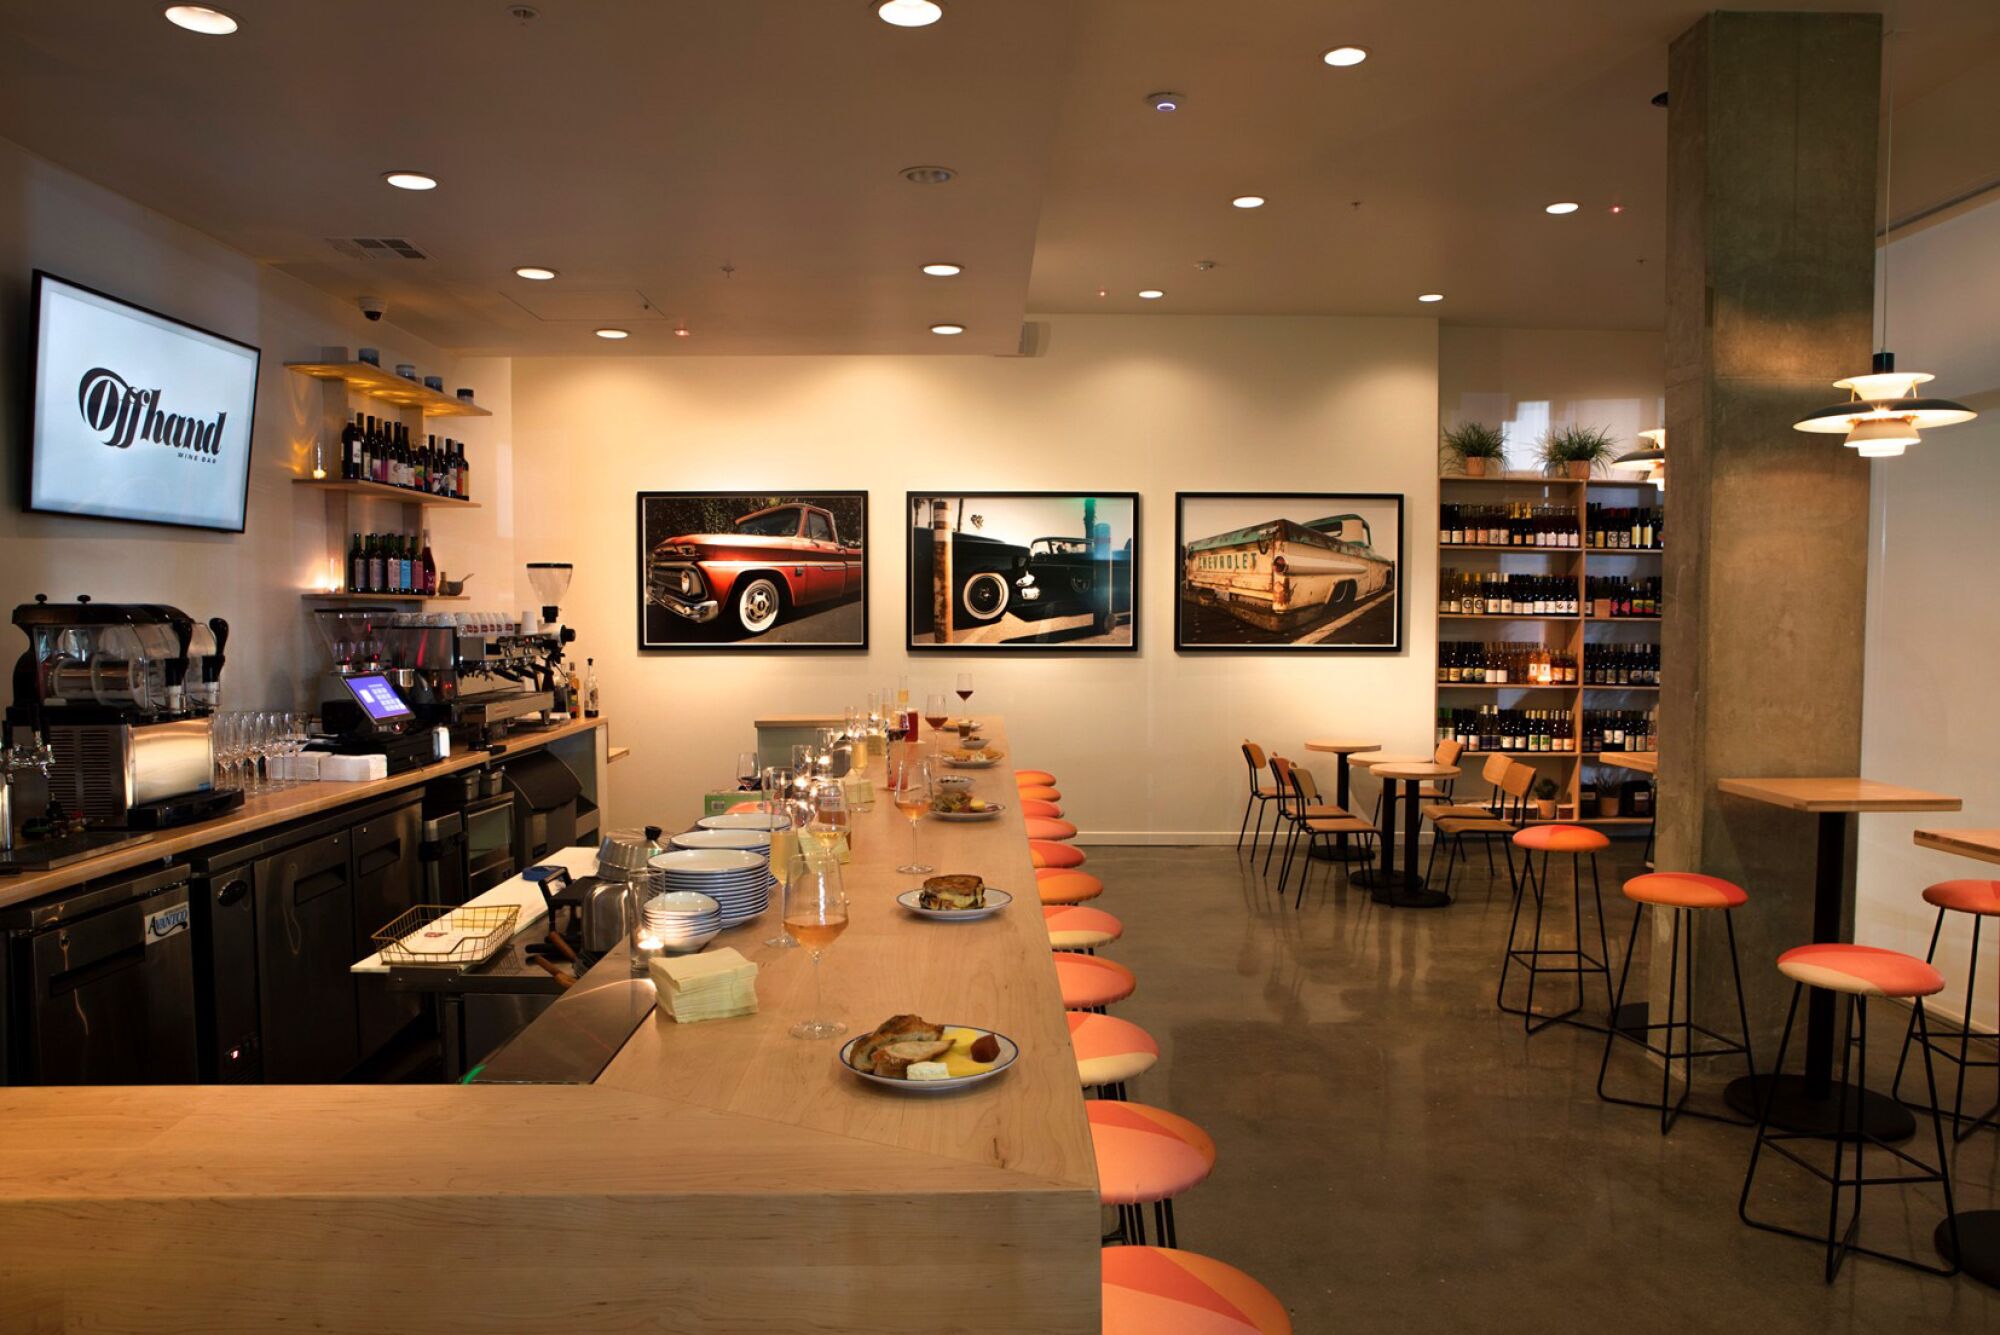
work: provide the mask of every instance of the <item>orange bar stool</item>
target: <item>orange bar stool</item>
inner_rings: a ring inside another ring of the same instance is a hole
[[[1059,819],[1063,818],[1063,808],[1055,802],[1023,798],[1020,804],[1023,818],[1041,817]]]
[[[1516,891],[1496,1001],[1502,1011],[1523,1016],[1525,1032],[1538,1033],[1548,1025],[1572,1019],[1583,1006],[1585,974],[1596,973],[1603,976],[1608,1003],[1612,1000],[1608,950],[1596,854],[1609,847],[1609,839],[1599,831],[1568,824],[1539,824],[1517,831],[1511,843],[1524,850],[1524,871]],[[1574,942],[1572,947],[1546,947],[1542,944],[1545,909],[1555,890],[1547,875],[1550,854],[1567,854],[1571,864],[1571,893]],[[1535,1011],[1534,995],[1538,978],[1544,973],[1573,975],[1576,983],[1576,1001],[1566,1010],[1557,1012]],[[1581,904],[1581,865],[1586,855],[1590,861],[1601,954],[1593,957],[1585,950]],[[1509,970],[1518,963],[1528,975],[1527,997],[1521,1006],[1511,1005],[1505,1000]],[[1535,903],[1533,931],[1528,945],[1518,945],[1518,927],[1523,903],[1531,892]],[[1537,875],[1533,856],[1541,853],[1541,868]],[[1549,957],[1570,962],[1555,964],[1543,962]]]
[[[1026,833],[1029,839],[1056,842],[1065,842],[1075,839],[1078,827],[1068,821],[1056,818],[1033,816],[1025,816]]]
[[[1081,1087],[1098,1089],[1100,1097],[1123,1102],[1126,1082],[1146,1073],[1158,1062],[1159,1048],[1153,1037],[1139,1026],[1121,1018],[1089,1012],[1071,1011],[1066,1013]]]
[[[1052,949],[1092,954],[1099,948],[1117,941],[1123,934],[1122,923],[1114,915],[1099,909],[1077,905],[1046,905],[1042,910]]]
[[[1101,1011],[1109,1005],[1130,997],[1136,989],[1136,976],[1129,968],[1105,957],[1059,952],[1053,956],[1063,1005],[1066,1010]]]
[[[1749,900],[1742,888],[1724,879],[1695,873],[1655,872],[1630,879],[1622,886],[1623,895],[1635,904],[1632,932],[1615,992],[1597,1084],[1598,1097],[1607,1102],[1658,1111],[1663,1136],[1680,1114],[1693,1085],[1693,1063],[1696,1058],[1742,1055],[1751,1078],[1756,1076],[1731,913]],[[1739,1018],[1738,1037],[1733,1040],[1695,1023],[1692,1015],[1695,913],[1719,910],[1727,933],[1729,961]],[[1647,908],[1670,910],[1671,919],[1666,1020],[1624,1029],[1615,1021],[1623,1006],[1632,963]],[[1607,1095],[1605,1085],[1613,1044],[1621,1037],[1663,1060],[1659,1102]],[[1672,1065],[1677,1058],[1683,1065],[1681,1098],[1672,1101]],[[1747,1126],[1743,1120],[1696,1111],[1693,1116]],[[1676,1019],[1676,1002],[1683,999],[1688,1009],[1687,1019]],[[1653,1045],[1652,1033],[1664,1030],[1664,1047]],[[1697,1036],[1717,1046],[1696,1049]],[[1680,1052],[1674,1051],[1677,1032],[1681,1038]]]
[[[1094,875],[1077,870],[1048,868],[1036,870],[1037,886],[1040,900],[1045,905],[1077,904],[1100,896],[1104,889],[1102,881]]]
[[[1046,770],[1032,769],[1018,769],[1013,772],[1017,786],[1054,786],[1057,781],[1055,776]]]
[[[1293,1327],[1282,1303],[1262,1285],[1240,1270],[1208,1257],[1176,1249],[1134,1245],[1102,1250],[1102,1330],[1105,1335],[1291,1335]]]
[[[1135,1102],[1096,1099],[1085,1101],[1100,1185],[1100,1201],[1118,1209],[1119,1228],[1105,1241],[1144,1245],[1146,1241],[1145,1205],[1153,1205],[1159,1239],[1173,1247],[1176,1236],[1172,1200],[1208,1178],[1215,1164],[1216,1152],[1213,1140],[1193,1122],[1160,1108]]]
[[[1042,839],[1030,838],[1028,842],[1032,865],[1038,869],[1072,869],[1081,867],[1087,859],[1082,851],[1068,844]]]
[[[1954,1259],[1962,1254],[1949,1174],[1923,999],[1943,989],[1944,978],[1931,964],[1894,950],[1847,943],[1823,943],[1796,947],[1779,956],[1777,967],[1795,983],[1774,1071],[1781,1071],[1802,995],[1809,986],[1846,997],[1846,1032],[1851,1036],[1842,1056],[1835,1135],[1771,1130],[1772,1084],[1766,1086],[1750,1161],[1739,1202],[1739,1217],[1754,1228],[1821,1244],[1825,1253],[1825,1280],[1831,1284],[1847,1254],[1866,1255],[1930,1274],[1948,1276],[1958,1272],[1956,1259],[1939,1267],[1856,1243],[1864,1188],[1871,1186],[1936,1183],[1942,1189],[1946,1217],[1937,1232],[1938,1249]],[[1867,1041],[1867,1002],[1872,996],[1910,1001],[1923,1051],[1936,1155],[1935,1167],[1877,1137],[1868,1127],[1852,1091],[1866,1087]],[[1749,1206],[1759,1162],[1765,1147],[1832,1186],[1832,1198],[1824,1235],[1752,1218]],[[1893,1176],[1867,1177],[1862,1158],[1871,1148],[1890,1155],[1909,1171]],[[1788,1146],[1794,1140],[1830,1140],[1833,1148],[1831,1173]],[[1840,1199],[1846,1188],[1854,1192],[1853,1212],[1845,1229],[1839,1226]],[[1848,1145],[1853,1146],[1853,1175],[1842,1172]],[[1852,1070],[1857,1047],[1860,1070]]]
[[[1062,792],[1052,785],[1017,785],[1017,796],[1023,800],[1035,800],[1059,803],[1062,799]]]
[[[1963,1111],[1967,1069],[2000,1067],[2000,1061],[1972,1060],[1969,1045],[1975,1037],[1991,1041],[1991,1035],[1979,1033],[1972,1028],[1973,1001],[1981,928],[1986,917],[2000,917],[2000,880],[1957,879],[1934,884],[1921,892],[1925,901],[1939,908],[1925,962],[1934,963],[1941,933],[1948,912],[1972,915],[1972,936],[1965,987],[1967,1001],[1959,1029],[1932,1031],[1933,1051],[1959,1068],[1951,1115],[1955,1142],[1962,1141],[1982,1126],[1993,1124],[2000,1102],[1969,1121]],[[1916,1031],[1916,1018],[1913,1014],[1902,1048],[1890,1093],[1897,1094]],[[1949,1045],[1956,1039],[1956,1049]]]

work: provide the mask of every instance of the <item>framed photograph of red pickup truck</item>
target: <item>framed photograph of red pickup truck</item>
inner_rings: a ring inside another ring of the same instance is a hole
[[[907,641],[910,650],[1131,652],[1136,649],[1138,498],[1136,493],[995,492],[968,494],[909,492],[906,507],[909,554]]]
[[[1181,650],[1395,652],[1401,648],[1404,615],[1400,579],[1403,556],[1403,495],[1394,494],[1330,493],[1177,493],[1176,642]]]
[[[640,648],[645,649],[867,649],[867,500],[865,491],[815,493],[725,492],[643,492],[638,495]]]

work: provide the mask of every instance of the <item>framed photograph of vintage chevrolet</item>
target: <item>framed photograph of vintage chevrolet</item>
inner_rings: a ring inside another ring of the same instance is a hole
[[[810,492],[643,492],[638,495],[640,649],[867,649],[867,494],[862,491]]]
[[[908,493],[905,518],[909,548],[907,643],[912,651],[1014,652],[1023,651],[1131,652],[1137,648],[1137,562],[1139,499],[1136,493],[1010,492],[960,493],[928,491]]]
[[[1404,496],[1396,493],[1178,493],[1176,497],[1176,644],[1181,650],[1395,652],[1402,647],[1404,611],[1401,589]]]

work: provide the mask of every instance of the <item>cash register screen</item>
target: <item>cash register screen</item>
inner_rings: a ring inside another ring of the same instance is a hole
[[[356,676],[344,679],[344,684],[370,718],[379,723],[412,717],[412,711],[383,675]]]

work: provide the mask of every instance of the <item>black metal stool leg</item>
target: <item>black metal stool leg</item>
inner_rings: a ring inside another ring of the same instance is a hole
[[[1913,1008],[1907,1027],[1890,1090],[1891,1097],[1900,1098],[1900,1085],[1906,1066],[1909,1049],[1917,1031],[1917,1017]],[[1927,963],[1934,963],[1947,910],[1940,908],[1935,919],[1933,931],[1925,957]],[[1972,996],[1968,988],[1968,999]]]

